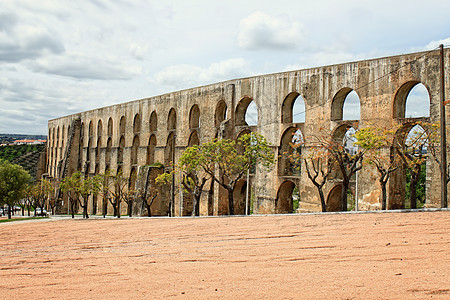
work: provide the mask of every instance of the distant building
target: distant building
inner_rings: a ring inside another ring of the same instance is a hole
[[[14,143],[14,145],[34,145],[43,144],[47,141],[45,140],[15,140]]]

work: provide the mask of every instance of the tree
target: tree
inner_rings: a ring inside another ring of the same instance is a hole
[[[302,159],[305,164],[306,169],[308,177],[317,189],[319,194],[321,205],[322,212],[326,212],[327,210],[325,199],[323,191],[323,188],[328,178],[332,171],[332,162],[330,161],[331,157],[328,152],[324,148],[320,147],[311,147],[309,155],[302,155],[299,151],[294,151],[291,158],[293,165],[298,169],[301,164]],[[298,144],[292,144],[293,148],[301,147],[304,143]]]
[[[0,160],[0,203],[8,205],[8,219],[11,219],[11,210],[15,203],[20,200],[23,196],[26,189],[27,184],[31,178],[29,174],[22,167],[18,165],[12,164],[6,161]]]
[[[44,216],[44,207],[48,200],[51,192],[53,191],[53,186],[48,180],[44,179],[38,181],[30,186],[28,190],[29,196],[30,196],[32,205],[35,210],[35,215],[37,215],[37,208],[41,209],[40,210],[40,214]]]
[[[421,174],[422,166],[427,161],[427,154],[426,150],[428,145],[428,137],[426,131],[421,127],[421,123],[417,123],[411,130],[407,136],[404,136],[404,140],[403,144],[399,138],[395,139],[395,147],[405,166],[409,169],[410,179],[410,209],[417,209],[417,189]]]
[[[106,197],[110,202],[113,207],[114,212],[114,216],[121,217],[120,210],[120,205],[125,196],[124,196],[129,183],[129,179],[123,176],[123,171],[115,172],[112,170],[108,170],[105,174],[101,175],[103,179],[103,190],[102,188],[103,197]]]
[[[225,139],[214,139],[199,146],[194,146],[188,152],[187,157],[193,158],[187,165],[193,170],[201,169],[216,182],[227,190],[228,194],[228,206],[230,215],[234,215],[234,205],[233,192],[235,187],[239,180],[243,178],[247,171],[253,166],[259,164],[268,169],[272,167],[274,163],[274,155],[266,140],[262,135],[253,133],[243,135],[236,141]],[[190,184],[196,184],[193,179]]]
[[[101,177],[98,175],[91,177],[85,177],[81,172],[77,172],[72,174],[72,176],[64,178],[60,186],[63,192],[67,192],[71,203],[72,218],[74,218],[74,211],[76,200],[83,209],[83,218],[89,218],[88,211],[88,201],[90,195],[97,195],[101,188]]]
[[[378,180],[382,191],[382,210],[386,210],[387,202],[387,183],[390,177],[391,173],[398,169],[401,163],[397,156],[389,151],[394,139],[394,130],[389,130],[373,126],[368,126],[357,131],[355,134],[357,140],[356,144],[367,151],[365,157],[368,162],[376,166],[379,176]]]
[[[337,165],[339,171],[342,176],[342,185],[340,201],[342,211],[347,211],[347,194],[349,190],[350,179],[354,174],[362,168],[362,162],[366,149],[358,149],[354,154],[349,151],[346,146],[351,136],[348,134],[351,127],[347,127],[347,132],[342,140],[334,137],[331,133],[327,133],[322,130],[322,135],[313,136],[311,146],[314,148],[322,148],[327,151],[331,161],[335,165]]]
[[[447,185],[450,181],[450,161],[447,162],[447,166],[443,166],[441,160],[440,151],[441,153],[440,145],[441,141],[440,130],[440,125],[437,121],[436,123],[422,123],[422,125],[425,129],[427,133],[428,137],[428,141],[427,150],[432,156],[435,161],[438,165],[441,172],[444,167],[447,174]],[[447,144],[447,152],[450,152],[450,146]]]

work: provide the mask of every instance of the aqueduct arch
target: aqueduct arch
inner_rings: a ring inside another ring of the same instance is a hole
[[[262,134],[272,146],[275,154],[289,140],[287,131],[300,129],[306,141],[318,133],[320,128],[337,132],[343,130],[342,125],[350,125],[356,128],[354,121],[358,119],[358,129],[370,125],[382,127],[398,125],[402,126],[419,118],[405,118],[405,104],[412,89],[421,82],[429,93],[429,115],[419,119],[434,122],[439,120],[439,104],[440,86],[438,70],[440,61],[439,52],[429,51],[374,59],[232,80],[189,89],[79,113],[49,121],[48,166],[48,173],[55,178],[63,176],[57,172],[58,165],[66,166],[71,171],[79,170],[94,174],[96,167],[100,174],[107,168],[123,171],[125,176],[131,176],[133,161],[135,167],[158,162],[167,167],[171,160],[173,150],[176,160],[188,145],[206,141],[216,137],[237,137],[239,132],[246,129]],[[255,213],[276,213],[279,187],[290,177],[279,173],[280,165],[276,165],[271,171],[264,171],[257,168],[251,179],[251,187],[255,196],[253,209]],[[364,165],[359,175],[359,183],[357,195],[361,209],[380,209],[379,187],[374,179],[376,172],[372,166]],[[427,165],[427,172],[426,205],[431,208],[440,206],[440,189],[439,172],[435,162],[430,161]],[[201,206],[201,214],[226,214],[219,185],[209,184]],[[303,172],[291,180],[298,188],[309,211],[320,211],[320,204],[313,186]],[[346,119],[343,112],[347,96],[356,91],[359,98],[360,117]],[[301,98],[304,102],[305,122],[294,121],[292,107]],[[257,124],[251,127],[245,120],[245,115],[251,102],[257,105]],[[444,49],[445,68],[450,69],[450,50]],[[333,184],[326,184],[325,196],[337,192]],[[446,94],[450,95],[450,80],[446,74]],[[388,199],[396,198],[394,189],[389,189]],[[99,121],[107,123],[107,130],[98,128]],[[158,201],[165,207],[167,199],[161,197]],[[63,135],[60,131],[63,126],[69,130]],[[245,183],[241,183],[236,192],[240,193]],[[136,136],[144,147],[137,145]],[[92,130],[95,123],[98,130]],[[138,114],[140,121],[135,121]]]

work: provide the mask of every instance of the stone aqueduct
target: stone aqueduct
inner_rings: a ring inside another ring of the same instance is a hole
[[[292,211],[292,192],[295,185],[299,191],[299,212],[320,211],[320,201],[316,190],[304,172],[293,172],[284,152],[288,151],[293,132],[300,130],[306,141],[322,127],[340,135],[350,125],[362,128],[370,123],[384,128],[398,124],[411,127],[418,119],[405,118],[405,103],[409,92],[417,83],[422,83],[428,90],[430,102],[430,115],[426,120],[435,122],[439,121],[440,85],[440,56],[437,50],[361,61],[238,79],[185,90],[74,114],[48,121],[47,172],[51,178],[60,179],[78,170],[88,174],[102,173],[107,169],[116,170],[121,169],[125,176],[133,177],[146,166],[158,162],[168,165],[172,159],[172,149],[175,149],[175,162],[186,147],[207,141],[215,137],[236,138],[241,133],[251,131],[261,133],[272,146],[277,158],[276,166],[269,172],[258,168],[250,177],[250,186],[254,196],[253,213],[280,213]],[[377,171],[372,165],[365,164],[359,173],[357,195],[359,209],[380,209],[380,187],[377,180]],[[200,215],[227,215],[226,194],[216,185],[207,183],[207,190],[203,195],[200,204]],[[429,159],[427,163],[426,206],[440,207],[440,174],[436,163]],[[388,194],[388,208],[402,208],[404,204],[405,176],[401,171],[390,179]],[[342,120],[344,100],[351,91],[356,91],[360,101],[360,120]],[[339,196],[339,179],[333,179],[326,184],[325,191],[330,209]],[[299,96],[303,97],[305,108],[305,122],[293,123],[293,103]],[[161,193],[157,202],[152,207],[152,215],[167,215],[169,198],[166,193]],[[188,199],[180,194],[175,201],[175,215],[188,215],[192,212]],[[258,115],[257,126],[249,126],[245,120],[246,109],[253,100],[256,104]],[[113,208],[106,206],[100,196],[92,199],[90,213],[102,214],[101,207],[111,213]],[[242,180],[235,190],[236,208],[245,198],[246,180]],[[448,75],[450,52],[447,48],[444,52],[445,70]],[[447,75],[445,81],[446,95],[450,95],[450,83]],[[144,211],[134,208],[134,214],[140,215]]]

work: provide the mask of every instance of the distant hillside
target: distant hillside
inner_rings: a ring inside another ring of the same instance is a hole
[[[15,134],[6,134],[0,133],[0,144],[6,144],[11,143],[16,140],[30,139],[31,140],[46,140],[48,136],[44,135],[35,135]]]
[[[0,159],[8,160],[12,163],[20,165],[34,178],[36,175],[36,171],[39,159],[40,153],[45,149],[45,144],[41,144],[37,145],[14,145],[0,146]]]

